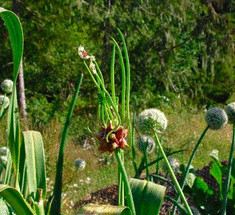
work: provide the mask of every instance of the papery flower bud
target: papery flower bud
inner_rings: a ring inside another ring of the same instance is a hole
[[[174,172],[174,173],[178,173],[180,168],[180,165],[177,159],[175,158],[170,158],[172,157],[168,158],[168,161]],[[166,162],[163,162],[163,170],[168,171],[167,164],[166,166]]]
[[[205,119],[208,125],[211,129],[216,130],[223,128],[227,124],[228,120],[228,118],[226,112],[220,108],[216,107],[210,109],[206,112],[206,116]]]
[[[89,67],[91,71],[95,74],[97,74],[96,67],[95,69],[95,65],[91,60],[90,63]]]
[[[12,81],[8,79],[7,79],[3,81],[1,85],[1,87],[4,93],[8,93],[7,94],[12,92],[13,85],[13,81]]]
[[[167,126],[167,119],[164,113],[157,109],[153,108],[149,109],[147,109],[141,112],[138,117],[137,122],[138,127],[139,129],[142,133],[151,134],[152,134],[154,129],[156,132],[160,132],[165,130]]]
[[[228,121],[231,123],[235,123],[235,102],[232,102],[234,103],[230,103],[229,106],[228,104],[225,110],[227,114],[228,118]]]
[[[143,154],[146,148],[146,151],[149,155],[152,151],[153,153],[153,149],[155,148],[155,142],[153,138],[147,135],[141,135],[137,141],[137,145],[139,150],[140,150]]]
[[[82,159],[79,158],[75,160],[74,163],[75,167],[79,169],[79,170],[83,170],[84,169],[86,165],[86,161]]]
[[[8,148],[4,146],[5,147],[1,147],[0,150],[0,156],[7,156],[8,157],[10,152]]]
[[[6,96],[0,95],[0,107],[7,108],[9,105],[9,98]]]
[[[93,61],[95,61],[95,59],[96,61],[95,56],[90,56],[90,60]]]
[[[88,54],[88,52],[86,52],[83,46],[79,46],[78,49],[78,55],[83,59],[89,59],[90,57]]]

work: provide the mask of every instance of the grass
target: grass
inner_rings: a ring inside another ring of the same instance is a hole
[[[90,195],[89,194],[107,186],[117,183],[117,162],[115,161],[111,162],[110,165],[104,165],[98,160],[107,156],[99,153],[97,149],[97,144],[92,145],[91,149],[84,149],[82,146],[82,142],[78,143],[79,138],[78,138],[70,134],[65,151],[64,180],[64,186],[63,191],[67,194],[63,200],[63,214],[72,214],[72,207],[74,203]],[[168,109],[165,109],[165,113],[168,119],[168,127],[166,132],[161,134],[160,138],[162,139],[164,149],[168,152],[183,149],[187,151],[175,156],[182,163],[187,163],[193,148],[206,126],[205,118],[205,111],[202,110],[198,111],[194,110],[188,111],[185,109],[174,109],[169,107]],[[228,124],[225,128],[218,131],[209,130],[205,138],[200,146],[193,163],[195,169],[201,168],[209,163],[211,159],[209,155],[212,150],[215,149],[219,150],[219,156],[221,160],[227,160],[232,138],[232,126]],[[52,181],[54,178],[56,162],[58,154],[60,138],[62,126],[57,120],[52,120],[45,128],[41,129],[46,151],[46,162],[49,189],[53,183]],[[125,164],[129,177],[134,176],[134,169],[132,165],[131,150],[127,150],[125,158]],[[81,158],[87,161],[86,168],[82,171],[76,171],[74,164],[74,159]],[[5,145],[6,119],[2,123],[0,129],[0,146]],[[149,161],[156,159],[156,151],[149,156]],[[137,152],[137,163],[139,164],[141,156],[140,152]],[[80,134],[82,134],[83,128],[83,122],[80,121]],[[155,171],[156,166],[152,166],[149,171],[151,172]],[[73,119],[72,125],[76,125],[76,116]],[[85,182],[88,176],[91,180],[89,184]],[[32,126],[30,129],[39,130]],[[91,136],[87,135],[88,140]]]

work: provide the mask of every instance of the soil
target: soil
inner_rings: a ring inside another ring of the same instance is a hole
[[[88,197],[74,204],[74,210],[76,211],[81,207],[84,205],[91,203],[98,204],[103,204],[118,205],[118,186],[119,185],[115,184],[114,185],[106,187],[107,188],[102,189],[90,194]],[[204,167],[203,169],[199,170],[196,171],[196,176],[198,176],[202,177],[207,184],[211,187],[217,191],[219,190],[219,187],[214,178],[209,174],[211,163],[209,165]],[[169,214],[173,206],[171,202],[165,199],[163,203],[159,215],[164,215]],[[171,197],[174,198],[176,197],[175,193],[172,187],[167,185],[165,182],[158,181],[157,183],[166,186],[166,195]],[[188,198],[187,197],[187,201],[188,201],[190,206],[194,206],[194,203],[192,199]],[[176,175],[178,180],[182,179],[180,174]],[[143,174],[140,179],[145,179],[147,175]],[[228,165],[226,161],[222,162],[222,164],[226,166]],[[180,210],[179,212],[177,209],[176,214],[180,214]]]

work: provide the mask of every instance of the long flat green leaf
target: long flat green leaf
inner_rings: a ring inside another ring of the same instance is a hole
[[[7,185],[0,185],[0,194],[11,206],[15,210],[17,214],[22,215],[34,215],[34,212],[30,206],[25,200],[19,191],[14,188]]]
[[[38,188],[39,188],[43,189],[43,196],[45,200],[46,190],[46,182],[45,163],[45,159],[43,143],[42,137],[40,132],[34,131],[24,131],[23,134],[24,141],[26,169],[27,169],[27,179],[29,187],[29,194],[33,193],[33,194],[35,198]]]
[[[77,215],[90,214],[103,215],[107,214],[112,215],[130,215],[130,209],[128,207],[122,206],[104,205],[89,204],[84,206],[75,214]]]
[[[134,178],[130,179],[130,184],[133,196],[136,212],[137,215],[150,215],[148,214],[154,215],[158,215],[163,201],[164,199],[166,187],[156,184],[152,182],[138,179],[132,179]]]
[[[18,17],[12,12],[3,8],[0,7],[0,15],[4,21],[8,30],[10,38],[12,48],[14,67],[13,78],[13,82],[16,82],[17,76],[18,76],[19,68],[23,53],[23,32],[21,24]]]
[[[13,61],[14,65],[13,74],[13,83],[14,81],[12,97],[10,102],[8,116],[8,122],[9,140],[8,142],[11,153],[13,166],[14,167],[15,175],[15,186],[19,188],[18,182],[19,176],[18,171],[19,167],[20,147],[20,137],[18,117],[17,101],[16,86],[16,82],[18,74],[23,53],[23,32],[21,24],[18,17],[12,12],[7,10],[3,8],[0,8],[0,16],[4,21],[8,31],[10,39],[12,49]],[[6,177],[9,178],[8,174]]]

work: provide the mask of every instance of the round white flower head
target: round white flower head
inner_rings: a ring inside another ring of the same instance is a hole
[[[74,163],[75,167],[79,169],[79,170],[83,170],[85,168],[86,164],[85,160],[79,158],[75,160]]]
[[[2,166],[6,167],[8,161],[8,157],[6,156],[0,156],[0,166]]]
[[[12,81],[8,79],[7,79],[3,81],[1,85],[1,87],[4,93],[11,93],[12,91],[13,85],[13,81]]]
[[[157,131],[155,132],[160,132],[165,130],[167,126],[167,119],[164,113],[161,111],[157,109],[153,108],[149,109],[147,109],[141,112],[138,117],[137,122],[138,127],[141,132],[144,133],[148,134],[152,134],[153,130]]]
[[[180,168],[180,165],[177,159],[175,158],[170,158],[172,157],[168,158],[168,161],[174,172],[174,173],[178,173]],[[163,170],[168,171],[168,169],[166,163],[167,162],[163,162],[163,167],[162,165],[163,169]]]
[[[206,115],[205,119],[207,123],[211,129],[216,130],[223,128],[227,124],[228,120],[228,118],[226,112],[220,108],[216,107],[209,109],[206,113]]]
[[[152,152],[155,147],[155,142],[153,138],[147,135],[141,135],[137,141],[137,145],[139,150],[140,150],[143,154],[146,148],[146,151],[149,155]]]
[[[229,122],[231,123],[235,123],[235,102],[234,102],[232,103],[231,103],[227,106],[225,110],[227,114]]]
[[[95,61],[95,59],[96,61],[95,56],[90,56],[90,60],[93,61]]]
[[[9,105],[9,98],[7,96],[1,95],[0,96],[0,107],[7,108]]]
[[[8,158],[9,152],[10,152],[8,148],[4,146],[5,147],[1,147],[0,150],[0,156],[7,156]]]

